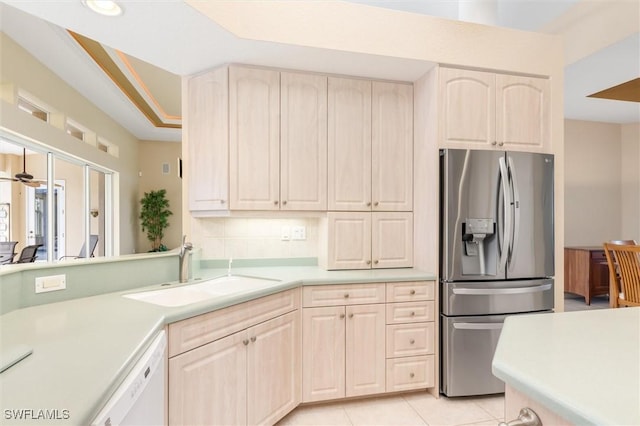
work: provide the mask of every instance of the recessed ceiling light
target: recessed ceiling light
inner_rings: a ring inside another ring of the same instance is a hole
[[[122,14],[122,9],[115,1],[105,0],[84,0],[83,3],[95,12],[107,16],[117,16]]]

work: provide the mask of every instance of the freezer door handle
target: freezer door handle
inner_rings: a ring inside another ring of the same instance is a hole
[[[457,322],[453,322],[453,329],[472,330],[491,330],[502,329],[504,323],[479,323]]]
[[[553,287],[551,283],[541,285],[528,287],[506,288],[456,288],[452,289],[453,294],[462,295],[497,295],[518,294],[537,293],[547,291]]]
[[[512,230],[513,232],[510,244],[509,253],[509,265],[511,265],[515,258],[517,249],[519,245],[520,214],[520,201],[519,188],[517,179],[515,166],[511,157],[508,158],[510,179],[511,187],[513,191],[513,217],[514,221]]]

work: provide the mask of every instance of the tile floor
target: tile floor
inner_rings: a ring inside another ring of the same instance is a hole
[[[345,401],[299,407],[280,421],[277,426],[299,425],[303,426],[310,425],[335,426],[340,425],[387,425],[391,426],[410,425],[448,426],[496,426],[500,421],[504,421],[504,399],[503,395],[493,396],[457,398],[447,398],[443,396],[437,399],[425,392],[420,392],[351,401]],[[572,311],[594,309],[609,308],[608,296],[593,297],[590,305],[586,305],[583,297],[565,293],[565,311]]]
[[[503,395],[495,396],[455,398],[441,397],[437,399],[424,391],[390,396],[299,407],[292,412],[279,422],[277,426],[300,425],[321,425],[326,426],[349,425],[360,425],[364,426],[381,425],[395,426],[406,425],[439,425],[496,426],[499,422],[504,420],[504,399]]]

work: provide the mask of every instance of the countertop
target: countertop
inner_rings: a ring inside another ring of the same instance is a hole
[[[209,300],[180,307],[163,307],[122,297],[125,294],[164,288],[158,285],[15,310],[0,317],[0,350],[7,351],[20,345],[30,347],[34,353],[0,374],[0,424],[89,424],[119,385],[157,333],[167,324],[197,315],[302,285],[429,280],[435,279],[433,274],[413,269],[395,269],[355,271],[328,271],[315,267],[265,267],[234,269],[233,273],[280,280],[267,289],[216,297]],[[227,274],[225,269],[201,271],[203,278],[211,278]],[[46,420],[37,416],[48,415],[41,410],[48,410],[55,420]],[[15,420],[18,415],[28,416],[23,420]]]
[[[640,425],[640,307],[531,315],[520,315],[508,317],[504,325],[493,361],[493,374],[503,381],[574,424],[581,425]]]

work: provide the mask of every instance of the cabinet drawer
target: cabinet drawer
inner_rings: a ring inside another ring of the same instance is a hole
[[[434,374],[434,355],[427,355],[423,356],[419,356],[391,359],[386,360],[386,392],[392,392],[433,387],[435,385]]]
[[[410,323],[417,322],[434,321],[434,301],[419,301],[417,302],[392,303],[386,304],[386,323],[389,324]]]
[[[435,287],[433,281],[420,281],[418,282],[405,282],[387,283],[386,288],[386,298],[387,302],[403,302],[421,300],[434,300],[435,293],[434,291]]]
[[[243,329],[299,308],[300,302],[298,289],[289,290],[201,315],[170,324],[168,328],[169,332],[169,358],[221,338]]]
[[[590,256],[593,262],[594,261],[602,261],[606,262],[606,256],[604,250],[591,250],[590,252]]]
[[[434,352],[434,322],[428,322],[426,323],[405,324],[397,325],[387,325],[386,354],[387,358],[401,357],[430,354]]]
[[[371,284],[358,284],[336,285],[312,286],[307,286],[303,288],[303,307],[332,306],[362,304],[373,304],[385,302],[385,283]]]

